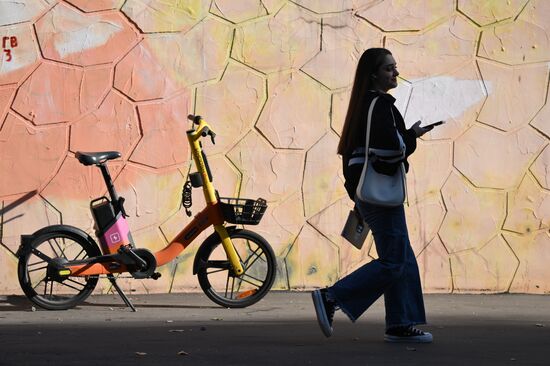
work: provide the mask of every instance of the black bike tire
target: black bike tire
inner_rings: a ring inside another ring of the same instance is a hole
[[[28,268],[28,262],[32,254],[31,250],[52,239],[59,238],[69,239],[78,244],[85,250],[87,257],[92,257],[102,255],[98,246],[79,235],[70,231],[59,230],[45,233],[38,236],[31,241],[28,246],[19,257],[18,266],[18,277],[21,288],[29,300],[40,307],[49,310],[66,310],[74,307],[85,300],[94,290],[98,282],[99,276],[89,276],[85,279],[86,283],[82,290],[73,296],[63,300],[50,300],[37,293],[30,282]]]
[[[247,307],[261,300],[268,292],[272,286],[276,276],[276,258],[272,248],[265,239],[255,232],[244,229],[229,232],[230,239],[245,239],[250,241],[259,246],[266,255],[267,272],[265,280],[259,289],[253,294],[242,299],[229,299],[218,294],[209,281],[207,271],[208,267],[204,264],[208,263],[208,259],[212,253],[221,243],[221,239],[210,243],[209,247],[201,253],[202,257],[200,258],[202,265],[198,268],[197,275],[200,286],[207,297],[215,303],[226,308],[242,308]]]

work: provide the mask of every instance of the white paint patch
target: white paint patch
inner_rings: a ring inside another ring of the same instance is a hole
[[[462,80],[447,76],[437,76],[412,83],[412,90],[409,101],[397,100],[398,105],[407,105],[404,117],[407,128],[420,119],[425,124],[432,123],[441,120],[448,120],[451,118],[458,118],[467,110],[472,106],[483,100],[487,95],[485,89],[486,86],[489,95],[492,91],[492,85],[488,82],[483,83],[481,80]],[[402,97],[398,93],[395,98]]]
[[[53,30],[57,29],[56,24],[64,24],[69,26],[61,27],[62,31],[56,34],[54,46],[61,58],[105,45],[115,34],[123,30],[121,26],[106,21],[98,16],[86,17],[63,7],[58,6],[59,10],[56,10],[52,18],[52,22]]]
[[[113,31],[113,27],[105,27],[105,25],[97,24],[92,24],[74,31],[62,33],[60,37],[56,39],[55,48],[60,57],[64,58],[69,55],[82,52],[87,50],[105,45],[108,41],[117,31]]]
[[[402,115],[404,115],[406,111],[407,104],[408,104],[412,89],[412,85],[407,81],[399,80],[398,85],[395,89],[390,91],[390,92],[396,100],[395,105]]]
[[[0,0],[0,26],[25,22],[31,20],[38,15],[45,9],[44,5],[37,1],[24,1],[4,0]]]

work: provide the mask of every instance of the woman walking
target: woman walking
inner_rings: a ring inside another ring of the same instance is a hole
[[[403,142],[406,148],[404,161],[388,162],[377,158],[369,160],[376,172],[392,176],[403,162],[408,171],[407,157],[416,149],[416,139],[432,129],[420,127],[420,120],[407,130],[402,116],[394,105],[395,99],[386,92],[396,87],[398,73],[395,60],[389,50],[382,48],[371,48],[364,52],[358,63],[348,109],[338,148],[338,154],[342,155],[345,187],[351,199],[355,201],[356,208],[371,229],[379,258],[368,263],[326,289],[315,290],[312,295],[317,317],[323,333],[328,337],[332,335],[332,322],[335,310],[341,309],[354,323],[382,294],[385,300],[386,326],[384,340],[388,342],[432,342],[432,335],[414,327],[426,323],[422,291],[417,263],[409,241],[403,204],[396,207],[383,207],[358,201],[355,194],[365,160],[365,141],[368,109],[372,101],[377,97],[371,119],[369,149],[398,150]]]

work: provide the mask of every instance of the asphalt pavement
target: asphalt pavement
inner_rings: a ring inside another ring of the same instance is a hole
[[[137,308],[137,313],[125,307],[120,299],[113,295],[92,296],[86,303],[68,311],[47,311],[36,308],[23,296],[0,296],[0,365],[140,365],[375,365],[550,365],[550,296],[534,295],[424,295],[429,324],[421,327],[435,335],[433,344],[389,344],[383,342],[384,322],[383,300],[378,301],[356,323],[352,323],[341,313],[336,314],[333,337],[323,337],[316,321],[309,292],[272,292],[257,304],[245,309],[226,309],[217,306],[202,294],[130,295]]]

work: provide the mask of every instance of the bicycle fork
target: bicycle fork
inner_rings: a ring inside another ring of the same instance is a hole
[[[236,275],[239,276],[243,274],[244,272],[239,255],[238,255],[226,229],[223,225],[214,225],[215,230],[221,238],[222,245],[233,270]]]

